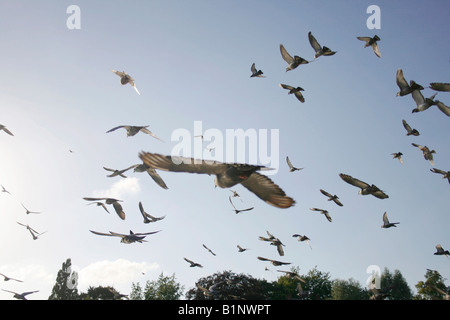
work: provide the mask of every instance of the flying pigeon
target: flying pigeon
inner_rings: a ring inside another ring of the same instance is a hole
[[[383,217],[383,226],[382,224],[381,228],[385,228],[396,227],[397,224],[399,224],[399,222],[390,223],[387,216],[387,212],[384,212]]]
[[[112,198],[105,197],[101,198],[84,197],[83,199],[87,201],[100,201],[105,200],[105,203],[108,204],[112,204],[118,216],[124,221],[126,216],[120,203],[119,202],[123,201]]]
[[[0,275],[4,277],[4,281],[9,281],[11,280],[19,282],[23,282],[24,281],[13,278],[7,276],[1,273],[0,274]]]
[[[37,212],[28,210],[21,202],[22,207],[26,210],[26,214],[39,214],[42,212]]]
[[[33,291],[20,293],[20,294],[15,292],[3,289],[2,290],[6,292],[13,293],[14,295],[13,297],[20,300],[27,300],[26,296],[33,293],[40,292],[38,291]]]
[[[306,241],[311,249],[312,249],[310,242],[309,243],[310,238],[305,235],[295,234],[291,236],[293,237],[297,237],[298,241],[302,242],[305,241]]]
[[[243,252],[250,249],[246,248],[243,248],[239,245],[237,245],[238,251],[239,252]]]
[[[446,171],[435,168],[431,168],[433,169],[430,169],[430,171],[443,175],[442,179],[443,178],[444,179],[446,178],[450,184],[450,171]]]
[[[153,168],[168,171],[194,173],[215,175],[215,185],[225,189],[234,186],[239,183],[252,192],[262,200],[278,208],[288,208],[294,205],[295,201],[286,195],[284,191],[269,178],[255,171],[266,169],[266,167],[254,165],[223,163],[215,161],[198,160],[190,158],[166,156],[147,152],[142,152],[138,155],[144,163]]]
[[[286,157],[286,161],[289,167],[289,172],[292,172],[301,170],[304,168],[298,168],[293,166],[288,156]]]
[[[301,92],[302,91],[304,91],[304,89],[300,87],[294,87],[289,85],[283,84],[279,84],[279,85],[281,88],[289,90],[288,94],[294,94],[299,101],[303,103],[305,102],[305,100]]]
[[[110,213],[106,206],[103,202],[97,201],[89,203],[86,205],[90,205],[95,204],[95,205],[103,207],[103,208],[106,212]]]
[[[284,253],[283,246],[286,246],[277,238],[273,237],[267,238],[260,236],[259,239],[263,241],[267,241],[271,243],[269,244],[272,245],[276,246],[278,254],[281,256],[284,256]]]
[[[147,224],[153,222],[155,222],[161,220],[165,218],[165,216],[159,217],[155,217],[151,215],[146,212],[145,211],[141,202],[139,202],[138,206],[141,213],[144,219],[144,223]]]
[[[333,201],[339,206],[343,206],[343,205],[338,199],[340,198],[336,195],[332,195],[326,191],[322,189],[320,189],[320,192],[324,195],[328,197],[328,201]]]
[[[433,94],[432,96],[428,98],[424,98],[420,90],[415,90],[411,93],[417,107],[412,110],[412,113],[416,113],[424,111],[431,107],[432,106],[437,104],[434,100],[434,99],[437,94],[438,93]]]
[[[202,244],[203,247],[214,256],[216,256],[216,254],[209,248],[204,244]]]
[[[404,120],[402,120],[403,125],[407,132],[407,136],[413,135],[414,136],[419,136],[420,134],[418,130],[414,129],[412,129],[410,125]]]
[[[6,189],[5,188],[2,184],[1,186],[2,190],[0,191],[5,193],[12,194]]]
[[[435,247],[437,251],[433,254],[436,255],[445,255],[448,259],[448,255],[450,255],[450,252],[448,250],[444,250],[442,246],[439,244],[438,243]]]
[[[158,231],[143,233],[134,233],[131,229],[128,235],[124,234],[117,233],[115,232],[109,231],[109,233],[104,233],[90,230],[90,233],[91,232],[97,235],[119,237],[121,238],[121,243],[128,244],[130,244],[136,242],[143,243],[141,242],[146,242],[146,240],[144,240],[147,235],[154,234],[160,232],[160,230]]]
[[[398,159],[402,165],[403,163],[402,155],[404,155],[400,152],[395,152],[397,153],[392,153],[391,156],[392,154],[394,159]]]
[[[450,92],[450,83],[444,83],[432,82],[434,83],[430,83],[430,88],[436,91],[446,92]]]
[[[283,262],[276,260],[274,260],[258,256],[257,259],[261,260],[262,261],[268,261],[270,262],[275,266],[288,265],[292,263]]]
[[[378,41],[380,41],[380,38],[376,35],[373,37],[358,37],[356,38],[360,40],[366,42],[364,46],[364,48],[371,46],[375,55],[381,58],[381,56],[377,42]]]
[[[332,222],[332,219],[327,210],[318,208],[310,208],[310,210],[320,212],[320,213],[325,215],[325,216],[329,222]]]
[[[167,185],[156,171],[155,169],[151,168],[145,164],[143,163],[135,166],[134,171],[135,172],[147,172],[150,177],[162,188],[164,189],[168,189]]]
[[[376,186],[372,184],[372,185],[367,184],[367,183],[355,178],[354,178],[349,175],[340,173],[339,176],[346,182],[350,184],[359,188],[360,188],[359,192],[358,193],[362,195],[368,195],[370,194],[380,199],[385,199],[390,197]]]
[[[290,55],[282,44],[280,44],[280,50],[282,58],[288,63],[288,67],[286,67],[286,72],[294,69],[298,67],[299,65],[303,64],[307,64],[310,62],[296,55],[293,57]]]
[[[425,160],[428,160],[434,167],[434,163],[433,154],[437,152],[434,150],[429,151],[431,150],[426,146],[422,146],[414,143],[412,143],[412,145],[420,149],[423,153]]]
[[[203,267],[202,265],[186,258],[183,259],[188,262],[189,264],[190,262],[190,267]]]
[[[263,76],[263,72],[261,70],[257,70],[254,62],[251,67],[251,69],[252,75],[249,77],[266,77],[264,76]]]
[[[141,95],[140,94],[134,82],[134,79],[129,75],[123,71],[123,72],[118,71],[116,70],[112,70],[112,72],[119,76],[121,78],[120,81],[122,85],[125,85],[129,83],[139,95]]]
[[[413,91],[418,90],[423,90],[424,88],[420,85],[415,82],[415,81],[411,80],[409,86],[408,84],[404,77],[404,75],[402,69],[398,69],[397,71],[396,78],[396,82],[400,90],[396,95],[399,96],[404,96],[412,93]]]
[[[321,56],[330,56],[335,54],[336,52],[329,49],[328,47],[324,46],[322,47],[318,42],[311,32],[308,33],[308,38],[311,45],[315,52],[314,59],[316,59]]]
[[[108,175],[107,176],[107,177],[111,177],[120,176],[124,178],[126,178],[128,177],[124,175],[125,172],[131,169],[136,167],[136,164],[125,169],[120,170],[116,169],[106,168],[108,167],[102,167],[106,170],[112,172],[112,174]]]
[[[14,134],[9,130],[4,125],[0,124],[0,131],[2,131],[2,130],[6,133],[12,136],[14,136]]]
[[[254,207],[252,207],[244,209],[237,209],[233,203],[231,198],[232,198],[230,195],[229,200],[233,207],[236,214],[240,213],[241,212],[249,211],[254,209]]]
[[[137,126],[125,125],[122,125],[115,127],[107,131],[106,133],[109,133],[121,128],[122,128],[126,129],[127,133],[127,137],[136,135],[138,132],[142,132],[148,134],[157,139],[163,142],[163,140],[162,140],[154,134],[154,133],[147,129],[150,126]]]

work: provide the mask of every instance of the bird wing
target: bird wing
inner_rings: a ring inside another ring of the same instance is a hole
[[[328,197],[332,197],[332,195],[324,190],[322,189],[320,189],[320,192],[324,195]]]
[[[299,101],[303,103],[305,102],[305,101],[304,97],[300,91],[296,91],[294,94]]]
[[[119,217],[123,220],[125,220],[125,214],[122,207],[119,202],[115,201],[117,202],[112,203],[113,206],[115,210]]]
[[[156,171],[155,169],[151,168],[147,168],[146,170],[147,172],[150,176],[158,185],[164,189],[168,189],[168,188],[164,181]]]
[[[254,75],[257,71],[255,65],[255,63],[253,63],[251,67],[251,71]]]
[[[445,114],[450,117],[450,107],[446,106],[445,104],[438,100],[436,100],[436,104],[439,109],[440,110]]]
[[[131,233],[131,232],[129,233],[137,236],[141,236],[153,234],[160,232],[162,230],[157,230],[159,231],[155,231],[143,233]]]
[[[179,172],[195,173],[202,174],[219,174],[225,171],[229,165],[215,161],[200,160],[191,158],[182,157],[174,156],[176,157],[169,156],[171,155],[166,156],[158,154],[145,152],[141,152],[139,155],[140,159],[148,166],[153,168],[166,171]]]
[[[123,76],[127,74],[125,72],[121,72],[116,70],[111,70],[111,71],[120,77],[124,77]]]
[[[2,130],[8,134],[12,136],[14,136],[14,134],[11,134],[13,133],[6,128],[7,127],[2,127]]]
[[[397,71],[396,78],[396,82],[398,86],[401,90],[404,89],[409,88],[409,85],[405,79],[403,73],[402,69],[398,69]]]
[[[371,37],[359,37],[358,35],[357,39],[359,39],[359,40],[367,42],[371,40]]]
[[[389,198],[389,196],[381,190],[378,190],[374,192],[373,191],[372,195],[380,199],[384,199]]]
[[[450,90],[450,83],[442,83],[432,82],[434,83],[430,83],[430,88],[437,91],[442,91],[449,92]]]
[[[387,215],[387,212],[384,212],[383,217],[383,222],[385,225],[390,223],[389,222]]]
[[[402,120],[403,125],[404,127],[408,132],[412,132],[412,129],[410,125],[404,120]]]
[[[91,230],[88,230],[91,232],[97,235],[110,236],[115,236],[124,237],[125,235],[112,232],[108,233],[104,233]]]
[[[289,85],[283,84],[279,84],[280,87],[284,89],[290,90],[294,89],[294,87]]]
[[[128,126],[123,125],[119,125],[119,126],[113,128],[107,131],[106,133],[109,133],[116,130],[120,128],[124,128]]]
[[[294,168],[288,156],[286,158],[287,163],[290,168]]]
[[[135,81],[131,79],[129,82],[130,84],[138,94],[139,96],[140,94],[140,93],[137,88],[134,82]]]
[[[195,264],[195,262],[186,258],[184,258],[184,260],[191,264]]]
[[[280,256],[284,256],[284,252],[283,248],[281,244],[279,244],[275,247],[277,247],[277,252],[278,252]]]
[[[326,217],[329,222],[332,222],[332,218],[331,217],[327,211],[323,211],[323,213]]]
[[[445,175],[447,173],[444,171],[436,168],[433,168],[429,170],[432,171],[432,172],[441,174]]]
[[[412,96],[417,106],[419,106],[425,103],[425,99],[423,95],[420,90],[415,90],[412,92]]]
[[[281,208],[289,208],[295,204],[295,200],[287,196],[284,191],[269,178],[254,171],[249,177],[249,178],[241,182],[242,185],[261,199],[266,202],[276,207]]]
[[[380,59],[381,57],[381,55],[378,44],[376,43],[378,42],[374,42],[371,46],[372,46],[373,51]]]
[[[280,50],[282,58],[289,64],[291,64],[294,60],[292,56],[288,53],[282,44],[280,44]]]
[[[346,182],[354,186],[361,188],[365,188],[369,186],[367,183],[355,178],[354,178],[349,175],[340,173],[339,176]]]
[[[158,137],[152,132],[145,127],[143,129],[142,127],[140,131],[144,133],[148,134],[157,139],[163,142],[163,140]]]
[[[141,213],[145,220],[146,218],[147,220],[147,215],[148,215],[144,210],[143,206],[141,202],[139,202],[138,207],[139,205],[139,209]]]
[[[312,34],[310,31],[308,34],[308,37],[310,44],[312,47],[316,52],[322,49],[322,48],[316,39]]]
[[[333,199],[334,202],[338,205],[342,207],[344,205],[337,199]]]

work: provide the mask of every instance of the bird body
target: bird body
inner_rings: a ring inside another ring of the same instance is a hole
[[[380,199],[384,199],[389,198],[389,196],[373,184],[371,185],[358,179],[354,178],[349,175],[340,173],[339,176],[346,182],[350,184],[359,188],[360,188],[359,192],[358,193],[362,195],[368,195],[370,194]]]
[[[273,263],[271,264],[275,266],[288,265],[292,263],[284,262],[280,261],[266,258],[258,256],[257,259],[261,260],[262,261],[267,261],[271,263]]]
[[[202,265],[186,258],[183,259],[188,262],[189,264],[190,262],[190,267],[203,267]]]
[[[405,79],[402,69],[398,69],[396,75],[396,80],[397,86],[401,89],[399,90],[401,91],[397,92],[397,96],[404,96],[412,93],[413,91],[418,90],[423,90],[424,88],[420,85],[415,82],[415,81],[411,80],[409,85],[408,83]]]
[[[138,133],[141,132],[148,134],[153,137],[161,141],[163,141],[152,132],[148,129],[146,129],[150,126],[142,126],[124,125],[119,125],[107,131],[106,133],[109,133],[121,128],[124,128],[127,132],[127,137],[134,136]]]
[[[130,244],[136,242],[143,243],[141,242],[146,242],[146,240],[144,240],[147,235],[154,234],[160,232],[160,230],[158,231],[143,233],[134,233],[131,229],[128,235],[124,234],[122,234],[110,231],[107,233],[99,232],[90,230],[90,232],[91,232],[97,235],[119,237],[121,238],[121,243],[128,244]]]
[[[444,250],[442,246],[439,244],[438,243],[435,247],[437,251],[433,254],[436,255],[445,255],[447,258],[449,254],[450,256],[450,252],[448,250]]]
[[[423,95],[420,90],[415,90],[411,93],[417,107],[412,110],[412,113],[422,112],[434,105],[436,105],[436,103],[434,99],[437,94],[438,93],[436,93],[430,97],[425,99]]]
[[[332,222],[332,219],[327,210],[318,208],[310,208],[311,211],[315,211],[319,212],[325,216],[329,222]]]
[[[433,165],[434,165],[434,161],[433,154],[437,152],[435,150],[431,150],[426,146],[422,146],[415,143],[412,143],[412,145],[420,149],[422,152],[425,160],[427,160]]]
[[[257,70],[254,62],[251,67],[251,71],[252,73],[250,77],[264,77],[263,74],[264,73],[260,70]]]
[[[134,80],[130,75],[123,71],[122,72],[115,70],[113,70],[111,71],[120,77],[120,81],[122,85],[130,84],[139,95],[140,95],[140,93],[137,88],[135,84]]]
[[[332,195],[326,191],[322,189],[320,189],[320,192],[324,195],[328,197],[328,201],[332,201],[336,203],[337,205],[342,206],[344,205],[339,201],[339,197],[336,195]]]
[[[288,63],[288,66],[286,68],[286,72],[292,70],[303,64],[307,64],[310,62],[296,55],[293,57],[290,55],[282,44],[280,44],[280,50],[282,58]]]
[[[380,38],[376,35],[373,36],[375,37],[358,37],[356,38],[360,40],[366,42],[364,46],[364,48],[371,46],[375,55],[381,58],[381,54],[378,46],[377,41],[380,41]]]
[[[153,222],[155,222],[161,220],[165,218],[165,216],[159,217],[155,217],[149,214],[145,211],[141,202],[139,202],[138,206],[141,213],[144,219],[144,223],[147,224]]]
[[[402,155],[404,155],[400,152],[395,152],[397,153],[392,153],[391,156],[392,154],[394,159],[398,159],[402,165],[403,163]]]
[[[84,197],[83,199],[87,201],[96,201],[96,202],[104,200],[106,204],[110,205],[111,204],[112,204],[115,211],[119,217],[124,221],[126,216],[120,203],[122,200],[115,199],[113,198],[103,197],[99,198],[89,197]],[[105,210],[107,209],[104,206]]]
[[[11,280],[19,282],[23,282],[24,281],[13,278],[7,276],[1,273],[0,274],[0,275],[4,277],[4,281],[9,281]]]
[[[289,167],[289,172],[299,171],[303,169],[304,168],[300,168],[294,167],[288,156],[286,157],[286,161]]]
[[[300,87],[294,87],[289,85],[283,84],[279,84],[279,85],[281,88],[289,90],[288,94],[294,94],[294,95],[300,102],[304,103],[305,101],[305,100],[301,92],[302,91],[304,91],[304,89]]]
[[[233,197],[231,196],[229,196],[229,200],[233,207],[236,214],[241,213],[239,212],[244,212],[253,210],[254,208],[255,207],[251,207],[244,209],[237,209],[233,203],[231,198]]]
[[[393,223],[389,222],[389,220],[387,216],[387,212],[384,212],[383,217],[383,226],[382,224],[381,228],[385,228],[396,227],[397,224],[399,224],[399,222],[395,222]]]
[[[3,289],[2,290],[6,292],[12,293],[14,294],[13,297],[20,300],[27,300],[26,296],[33,293],[40,292],[38,291],[30,291],[28,292],[18,293],[11,291]]]
[[[410,125],[404,120],[402,120],[403,125],[407,132],[407,136],[413,135],[414,136],[419,136],[420,134],[418,130],[414,129],[412,129]]]
[[[314,50],[315,52],[314,59],[316,59],[321,56],[331,56],[335,54],[337,52],[332,50],[325,46],[321,46],[311,32],[309,32],[308,35],[308,37],[310,44]]]

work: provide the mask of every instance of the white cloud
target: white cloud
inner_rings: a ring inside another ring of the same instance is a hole
[[[114,288],[127,294],[130,290],[132,281],[137,282],[142,276],[142,274],[152,270],[158,269],[159,265],[156,263],[140,262],[134,262],[123,259],[119,259],[114,261],[101,261],[95,262],[81,269],[76,266],[72,266],[72,270],[78,272],[78,292],[85,292],[89,286],[113,286]]]
[[[141,189],[138,178],[134,177],[129,177],[125,178],[119,180],[112,185],[109,189],[103,190],[93,190],[94,197],[107,197],[119,199],[126,195],[139,193]]]

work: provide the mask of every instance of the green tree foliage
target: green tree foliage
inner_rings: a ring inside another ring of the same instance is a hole
[[[130,295],[130,300],[179,300],[183,294],[184,287],[179,283],[177,282],[174,274],[171,276],[165,276],[162,272],[156,281],[147,281],[145,287],[144,291],[142,291],[142,288],[139,283],[136,284],[132,283],[132,289]]]
[[[442,277],[438,271],[434,270],[427,269],[425,276],[425,281],[419,281],[415,286],[417,290],[417,294],[412,299],[419,300],[442,300],[445,298],[445,294],[441,293],[443,292],[448,294],[448,289],[444,282],[446,279]]]
[[[393,275],[386,267],[381,274],[381,287],[389,290],[387,299],[392,300],[411,300],[413,295],[411,290],[408,285],[405,279],[399,270],[394,270]]]
[[[327,300],[331,299],[332,280],[330,280],[330,274],[327,272],[323,272],[317,269],[317,265],[313,269],[309,270],[306,275],[301,275],[301,278],[306,281],[302,286],[304,291],[308,292],[308,299],[315,300]]]
[[[85,300],[119,300],[123,298],[124,296],[120,294],[112,287],[105,287],[101,286],[95,287],[90,286],[87,291],[86,293],[80,293],[80,299]]]
[[[57,275],[56,282],[52,290],[52,292],[48,299],[51,300],[78,300],[79,298],[78,294],[77,285],[78,276],[77,272],[71,270],[71,260],[69,257],[62,265],[61,271],[60,269]]]
[[[336,279],[332,281],[331,298],[333,300],[368,300],[370,295],[366,288],[362,288],[359,282],[351,278],[347,280]]]

